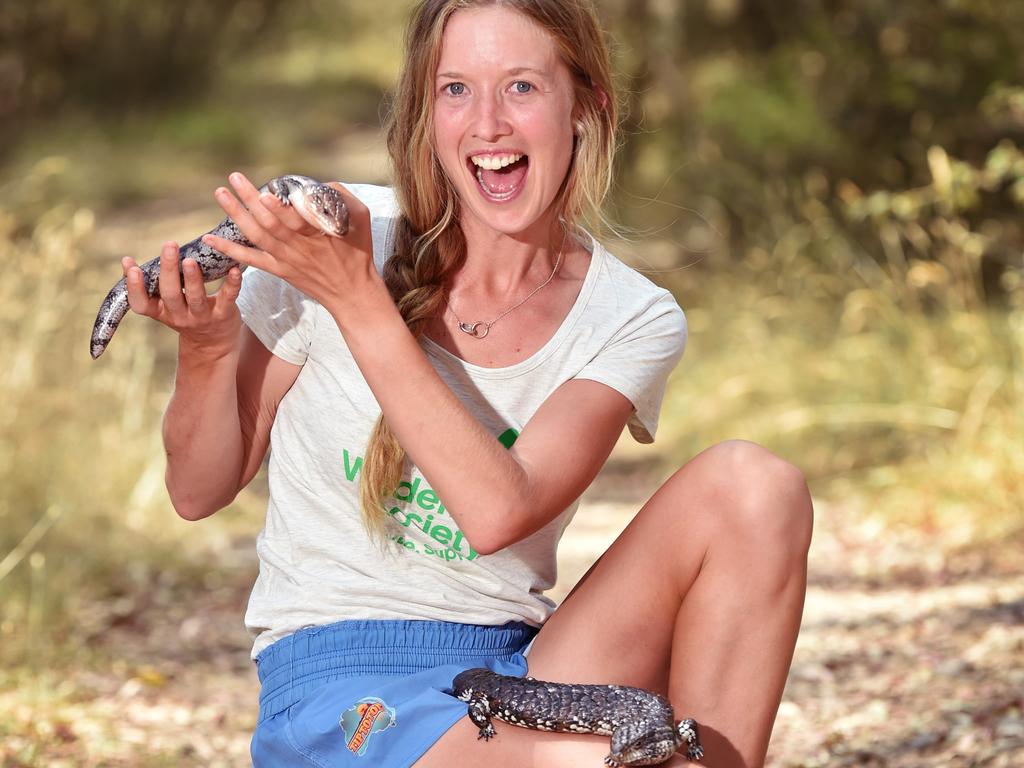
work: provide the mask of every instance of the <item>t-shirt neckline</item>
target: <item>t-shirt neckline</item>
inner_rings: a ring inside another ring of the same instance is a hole
[[[587,305],[599,272],[600,266],[598,262],[604,259],[604,249],[594,237],[587,232],[590,242],[591,259],[581,288],[572,307],[552,336],[535,352],[527,358],[511,366],[497,367],[484,367],[469,362],[451,352],[425,335],[421,337],[421,343],[429,355],[460,367],[474,376],[488,378],[509,378],[520,375],[531,370],[543,362],[563,343]]]

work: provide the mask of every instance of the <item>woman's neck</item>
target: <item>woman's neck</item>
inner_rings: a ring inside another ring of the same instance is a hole
[[[472,293],[498,297],[514,295],[528,287],[532,288],[552,274],[560,256],[570,241],[561,222],[554,220],[521,233],[511,235],[493,230],[477,222],[463,222],[462,227],[467,247],[466,260],[457,273],[451,276],[449,291],[456,293],[469,289]]]

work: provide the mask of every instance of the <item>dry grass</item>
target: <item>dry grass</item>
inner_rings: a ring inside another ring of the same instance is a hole
[[[88,335],[101,299],[117,277],[108,263],[99,268],[84,263],[83,246],[95,232],[92,212],[57,204],[31,220],[24,217],[33,200],[41,199],[53,164],[43,161],[24,181],[22,198],[0,212],[0,259],[5,271],[0,287],[0,398],[0,600],[0,657],[7,661],[31,658],[44,665],[52,654],[77,647],[131,611],[141,595],[163,583],[196,573],[198,532],[175,518],[168,507],[163,486],[164,457],[159,432],[160,417],[170,389],[168,340],[144,322],[125,322],[110,352],[94,363],[87,352]],[[228,541],[238,516],[224,515],[225,519],[202,530],[203,549],[214,551]],[[82,610],[83,604],[103,598],[105,610]]]
[[[963,543],[997,538],[1024,525],[1024,416],[1020,407],[1023,384],[1018,361],[1024,358],[1024,312],[999,313],[956,311],[929,316],[904,314],[878,293],[862,290],[833,305],[808,299],[797,301],[763,294],[750,285],[725,286],[701,286],[701,305],[690,310],[691,348],[671,387],[664,414],[666,430],[685,456],[729,436],[759,441],[798,464],[810,478],[816,495],[853,502],[888,521],[958,529]],[[711,303],[728,295],[732,309],[715,311]]]

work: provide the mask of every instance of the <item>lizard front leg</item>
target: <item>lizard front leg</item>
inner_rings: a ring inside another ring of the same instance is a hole
[[[701,760],[704,754],[704,751],[700,741],[698,726],[695,720],[688,718],[681,721],[676,727],[676,731],[683,741],[688,745],[686,754],[688,759],[693,760]]]
[[[479,730],[478,739],[482,738],[486,741],[495,736],[496,732],[491,721],[490,701],[487,695],[478,691],[473,692],[468,701],[468,714],[473,723],[478,726]]]

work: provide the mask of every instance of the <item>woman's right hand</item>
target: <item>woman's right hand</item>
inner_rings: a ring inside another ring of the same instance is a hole
[[[219,290],[211,295],[207,294],[198,264],[191,258],[184,259],[181,266],[184,272],[184,288],[179,273],[179,246],[169,240],[161,249],[159,265],[159,296],[148,296],[142,271],[131,257],[125,257],[121,263],[126,280],[129,305],[134,312],[154,319],[179,333],[181,344],[185,344],[197,351],[216,356],[233,351],[238,342],[241,319],[236,303],[241,284],[241,270],[233,266]]]

